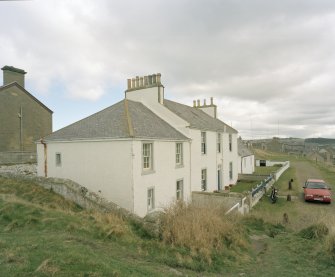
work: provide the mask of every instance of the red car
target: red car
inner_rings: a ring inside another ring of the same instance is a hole
[[[318,201],[320,202],[331,203],[331,190],[323,180],[319,179],[308,179],[303,187],[304,189],[304,197],[305,201]]]

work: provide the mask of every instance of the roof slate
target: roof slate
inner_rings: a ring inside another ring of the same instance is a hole
[[[127,100],[123,100],[99,112],[72,124],[49,135],[44,138],[45,141],[56,141],[79,140],[104,139],[133,138],[156,139],[181,140],[188,140],[188,138],[182,134],[142,104],[138,102]]]
[[[164,104],[169,110],[173,112],[186,121],[190,124],[190,128],[200,129],[201,130],[218,131],[232,133],[237,133],[237,131],[220,120],[212,117],[200,109],[198,108],[192,107],[185,105],[172,101],[164,99]]]
[[[242,157],[250,156],[253,155],[253,154],[241,140],[239,138],[238,143],[238,155]]]

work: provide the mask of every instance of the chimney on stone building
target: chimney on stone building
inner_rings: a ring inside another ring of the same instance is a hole
[[[25,77],[24,75],[28,72],[26,72],[22,69],[16,68],[12,66],[7,66],[7,65],[0,69],[3,70],[3,85],[6,85],[13,82],[17,82],[18,84],[24,88],[25,82]]]

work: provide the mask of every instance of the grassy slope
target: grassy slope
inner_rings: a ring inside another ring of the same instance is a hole
[[[324,239],[307,240],[298,235],[298,232],[316,222],[320,217],[320,213],[309,216],[315,209],[315,205],[306,205],[302,207],[298,201],[287,202],[283,197],[273,206],[265,197],[256,207],[250,216],[245,217],[240,221],[250,235],[268,235],[261,240],[264,249],[260,251],[247,248],[239,251],[232,245],[223,252],[212,256],[212,263],[208,264],[193,257],[191,252],[185,249],[165,245],[157,240],[142,238],[132,225],[113,215],[106,216],[81,210],[78,206],[49,191],[43,189],[30,182],[10,179],[0,177],[0,276],[176,276],[176,272],[198,277],[199,272],[207,276],[235,276],[239,274],[247,276],[331,276],[335,270],[335,261],[325,249],[327,245]],[[277,185],[281,193],[285,192],[288,178],[295,177],[295,170],[292,168],[283,175]],[[334,178],[333,174],[323,168],[325,179]],[[283,224],[283,213],[289,214],[289,223]],[[292,194],[299,196],[299,188],[295,185]],[[331,208],[334,205],[322,206],[319,211]],[[335,222],[334,218],[328,223]]]
[[[78,207],[55,194],[28,182],[17,181],[0,177],[0,258],[1,276],[52,276],[85,276],[113,276],[174,276],[169,267],[162,263],[157,262],[157,258],[164,260],[165,251],[150,246],[147,241],[140,239],[130,230],[130,226],[118,218],[111,219],[109,225],[107,221],[101,220],[99,216],[83,211]]]

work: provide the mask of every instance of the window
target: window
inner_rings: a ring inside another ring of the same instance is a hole
[[[154,188],[149,188],[147,192],[147,207],[148,211],[149,211],[153,210],[155,206],[154,203]]]
[[[206,191],[207,189],[207,171],[206,169],[202,169],[201,172],[201,189],[202,191]]]
[[[217,176],[217,182],[219,192],[221,189],[222,191],[222,165],[218,165]]]
[[[143,168],[144,170],[148,170],[152,169],[152,143],[143,143],[142,148],[143,164]]]
[[[181,143],[176,143],[176,165],[182,165],[183,163],[183,144]]]
[[[233,135],[229,134],[229,151],[232,151],[232,136]]]
[[[56,165],[57,167],[61,167],[62,162],[61,157],[61,153],[56,153]]]
[[[176,199],[179,200],[183,200],[183,180],[178,180],[176,183]]]
[[[206,154],[206,132],[201,132],[201,152],[202,154]]]
[[[221,153],[221,139],[222,141],[221,137],[221,133],[217,133],[217,152],[220,153]]]
[[[233,180],[233,164],[231,161],[229,164],[229,176],[230,180]]]

